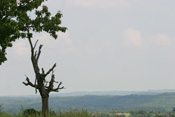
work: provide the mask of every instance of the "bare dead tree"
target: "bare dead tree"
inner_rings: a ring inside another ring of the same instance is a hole
[[[60,92],[58,91],[62,89],[65,87],[60,85],[62,85],[62,82],[57,82],[55,81],[55,77],[54,70],[56,66],[56,62],[46,73],[43,67],[40,71],[40,69],[38,65],[38,61],[41,54],[41,50],[43,46],[44,45],[40,45],[38,50],[39,51],[35,50],[38,40],[37,40],[33,46],[32,42],[30,38],[28,38],[31,49],[31,59],[33,67],[35,74],[35,81],[34,85],[26,75],[26,82],[23,82],[24,85],[33,87],[33,89],[34,87],[37,94],[37,90],[38,90],[42,99],[42,112],[44,116],[45,117],[46,117],[48,113],[48,109],[49,105],[48,106],[49,93],[52,92]],[[46,77],[51,73],[51,78],[49,82],[46,81]],[[54,87],[54,83],[58,83],[57,87],[55,89]]]

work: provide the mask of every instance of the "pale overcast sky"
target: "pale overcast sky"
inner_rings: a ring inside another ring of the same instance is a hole
[[[45,33],[35,34],[33,40],[39,39],[39,43],[44,44],[39,63],[40,66],[49,69],[56,61],[57,65],[55,74],[58,81],[62,81],[66,89],[60,91],[60,92],[89,91],[138,91],[154,89],[175,89],[175,6],[175,0],[49,0],[44,3],[48,6],[53,15],[59,10],[63,13],[62,26],[66,26],[68,30],[65,34],[59,33],[58,39],[55,40]],[[27,40],[19,40],[15,42],[13,47],[8,49],[8,60],[4,64],[0,66],[0,76],[1,80],[0,85],[0,96],[5,95],[30,95],[35,93],[33,88],[24,86],[22,83],[25,79],[25,73],[34,82],[34,74],[30,58],[30,48]]]

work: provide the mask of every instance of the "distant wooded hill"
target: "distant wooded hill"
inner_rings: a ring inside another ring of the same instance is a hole
[[[53,95],[66,96],[77,96],[92,95],[129,95],[133,94],[138,95],[154,95],[167,92],[174,92],[175,94],[175,89],[164,89],[162,90],[155,90],[141,91],[95,91],[91,92],[85,91],[87,92],[83,91],[78,92],[64,93],[55,94]]]
[[[81,109],[83,108],[88,110],[91,112],[107,112],[111,110],[117,110],[121,112],[127,112],[133,110],[143,110],[150,111],[152,110],[157,112],[159,111],[164,112],[168,112],[172,110],[175,105],[175,93],[161,93],[163,94],[151,95],[136,95],[136,94],[121,96],[103,96],[96,95],[77,96],[61,97],[53,96],[55,97],[50,97],[49,101],[50,107],[53,110],[57,112],[61,109],[62,110],[66,110],[71,108],[74,109]],[[3,104],[4,108],[4,111],[16,112],[20,112],[21,106],[25,109],[28,108],[34,108],[40,110],[41,110],[41,99],[38,97],[0,97],[0,104]]]

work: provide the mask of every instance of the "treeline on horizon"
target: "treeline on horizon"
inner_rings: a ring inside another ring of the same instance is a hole
[[[59,110],[65,110],[67,111],[71,109],[75,109],[80,110],[85,109],[89,112],[109,112],[113,110],[116,110],[120,112],[129,112],[133,110],[137,111],[142,110],[146,111],[147,112],[152,111],[156,112],[167,113],[171,111],[175,106],[175,93],[162,93],[164,94],[152,95],[136,95],[116,96],[100,96],[90,95],[82,96],[62,97],[50,97],[49,104],[51,109],[57,113],[58,113]],[[4,111],[7,112],[19,112],[22,106],[25,109],[29,108],[33,108],[37,110],[41,110],[41,101],[39,97],[28,98],[26,97],[0,97],[0,104],[3,104]]]

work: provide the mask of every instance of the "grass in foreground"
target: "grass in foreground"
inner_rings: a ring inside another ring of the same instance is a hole
[[[116,111],[117,112],[112,112],[106,113],[102,112],[98,113],[90,113],[86,110],[82,110],[80,111],[77,109],[71,109],[68,111],[58,111],[60,112],[56,114],[54,111],[50,111],[48,115],[48,117],[175,117],[175,110],[168,113],[163,113],[159,112],[157,113],[153,111],[148,112],[143,110],[137,111],[132,111],[129,113],[120,113]],[[43,117],[41,113],[42,112],[37,111],[33,109],[27,109],[22,111],[20,111],[22,112],[18,114],[12,113],[10,114],[6,112],[0,112],[0,117]]]
[[[76,109],[74,110],[70,109],[69,111],[62,111],[61,113],[61,111],[57,114],[52,111],[53,112],[49,112],[48,117],[129,117],[129,113],[124,113],[126,114],[122,113],[115,114],[107,113],[90,113],[86,110],[82,110],[80,111]],[[17,114],[13,113],[9,114],[10,113],[2,112],[0,113],[0,117],[43,117],[41,113],[37,111],[36,112],[32,109],[27,109],[27,111],[25,110],[21,113]],[[25,113],[28,112],[30,113]]]
[[[48,117],[92,117],[92,113],[88,113],[88,111],[86,110],[79,111],[77,110],[71,110],[67,112],[67,111],[60,112],[57,114],[53,112],[49,112]],[[12,113],[2,112],[0,113],[0,117],[43,117],[41,113],[42,112],[32,111],[34,110],[30,111],[32,110],[28,111],[30,113],[26,113],[26,111],[22,111],[24,112],[18,114]]]

